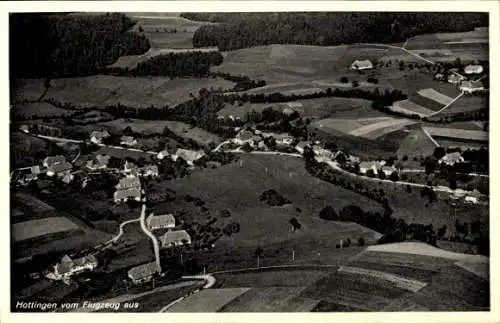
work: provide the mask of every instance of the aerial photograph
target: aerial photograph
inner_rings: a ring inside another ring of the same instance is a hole
[[[489,86],[490,16],[488,12],[307,11],[266,12],[67,12],[8,13],[9,53],[10,293],[10,312],[150,313],[251,312],[490,312]]]

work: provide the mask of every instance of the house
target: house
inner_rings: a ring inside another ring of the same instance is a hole
[[[57,156],[51,156],[47,157],[43,160],[42,165],[45,167],[51,167],[57,164],[63,163],[67,161],[66,160],[64,156],[60,155],[55,155]]]
[[[174,155],[172,155],[173,160],[176,161],[179,157],[183,159],[187,162],[187,164],[192,166],[194,161],[196,161],[206,155],[203,151],[195,151],[183,149],[179,148]]]
[[[109,137],[110,137],[110,135],[108,131],[106,130],[102,131],[93,131],[90,136],[90,141],[93,143],[97,144],[101,144],[103,139]]]
[[[17,178],[17,182],[21,185],[25,185],[29,183],[34,180],[37,180],[40,173],[40,166],[36,165],[34,166],[33,166],[28,169],[22,170]]]
[[[66,279],[73,275],[80,273],[87,270],[92,270],[96,268],[98,264],[97,258],[95,256],[91,255],[86,256],[73,260],[66,254],[61,260],[61,261],[54,266],[53,272],[49,273],[46,277],[55,280],[61,280]]]
[[[129,146],[133,146],[137,144],[137,140],[135,139],[131,136],[122,136],[120,140],[120,144],[123,145]]]
[[[464,200],[466,203],[471,204],[476,204],[478,203],[478,199],[477,197],[467,196],[466,196]]]
[[[368,60],[355,60],[351,65],[351,69],[358,70],[362,70],[371,69],[373,68],[373,64]]]
[[[303,154],[305,146],[306,147],[311,147],[311,142],[307,141],[300,141],[295,147],[295,148],[299,153]]]
[[[184,230],[179,230],[177,231],[169,231],[160,237],[160,239],[162,247],[167,248],[174,246],[178,246],[187,244],[191,244],[191,238],[189,234]]]
[[[291,145],[294,141],[294,137],[293,137],[289,135],[279,135],[275,137],[276,143],[279,145]]]
[[[248,143],[252,146],[253,146],[260,141],[261,141],[261,137],[254,134],[252,131],[248,130],[244,130],[240,132],[236,135],[236,137],[231,141],[234,143],[240,145],[245,145],[243,144]]]
[[[448,76],[448,82],[454,84],[458,84],[464,80],[466,78],[462,76],[454,73],[453,73]]]
[[[396,172],[396,168],[393,166],[383,166],[382,165],[381,170],[386,176],[390,176],[395,170]]]
[[[175,217],[171,214],[167,214],[156,216],[152,213],[146,220],[146,224],[147,226],[151,231],[161,229],[170,228],[174,228],[175,226]]]
[[[373,170],[374,174],[378,174],[378,170],[383,166],[380,162],[372,161],[364,161],[359,164],[359,169],[360,173],[365,174],[367,173],[369,169]]]
[[[464,68],[464,73],[467,74],[479,74],[483,72],[483,67],[480,65],[469,65]]]
[[[349,160],[347,161],[353,164],[357,164],[360,163],[360,158],[352,155],[349,155],[347,160]]]
[[[110,156],[104,155],[97,155],[94,160],[89,160],[85,166],[91,170],[94,170],[103,169],[107,168],[110,158]]]
[[[137,266],[133,268],[128,271],[128,275],[129,279],[131,279],[134,284],[137,284],[145,282],[150,281],[155,273],[159,271],[159,270],[155,261]]]
[[[127,177],[119,180],[118,184],[115,186],[117,190],[120,190],[134,188],[139,188],[141,187],[141,183],[139,179],[136,177]]]
[[[447,165],[454,165],[455,163],[459,163],[464,162],[464,158],[461,156],[460,152],[454,152],[452,153],[446,154],[446,155],[442,157],[439,161],[440,164],[443,163]]]
[[[463,81],[462,83],[461,81],[460,87],[459,87],[461,91],[467,94],[470,94],[475,92],[484,91],[484,86],[481,82],[467,81]]]
[[[51,177],[57,174],[58,177],[64,177],[67,173],[71,172],[72,166],[72,164],[68,162],[61,162],[63,163],[58,163],[51,166],[47,167],[47,171],[46,174]]]
[[[170,156],[170,153],[166,150],[164,150],[162,151],[157,154],[157,158],[161,160],[165,158],[166,157]]]
[[[147,176],[154,177],[158,176],[159,174],[158,166],[154,165],[148,165],[140,169],[139,170],[139,174],[143,176]]]
[[[20,130],[26,133],[29,133],[30,130],[28,125],[21,125],[20,128]]]
[[[438,73],[434,75],[434,79],[440,81],[444,80],[445,78],[444,74],[440,73]]]
[[[138,167],[133,163],[131,162],[125,161],[123,173],[127,175],[131,175],[134,178],[137,173]]]
[[[74,175],[68,172],[69,173],[65,173],[62,177],[62,181],[67,184],[72,183],[70,182],[74,179]]]
[[[115,203],[125,202],[129,200],[134,200],[138,202],[141,200],[141,192],[140,188],[136,187],[132,187],[132,188],[117,190],[114,194],[113,198],[114,198]]]

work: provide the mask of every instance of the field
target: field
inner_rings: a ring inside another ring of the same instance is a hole
[[[141,108],[146,108],[152,105],[156,107],[174,106],[190,99],[189,93],[196,94],[203,88],[214,88],[231,89],[234,83],[218,78],[192,78],[172,79],[161,77],[138,77],[134,78],[103,75],[94,76],[56,79],[52,81],[45,98],[52,98],[61,103],[70,103],[77,107],[99,107],[118,104],[119,103],[126,106]],[[31,80],[26,84],[20,87],[17,100],[28,99],[33,96],[31,92],[44,93],[43,80]]]
[[[404,92],[409,94],[416,93],[424,89],[433,89],[438,92],[451,98],[453,98],[460,94],[459,90],[454,86],[448,83],[440,82],[434,80],[432,75],[424,74],[414,70],[412,71],[406,71],[402,76],[392,77],[389,79],[393,86],[398,89]]]
[[[464,95],[454,102],[446,109],[439,114],[439,117],[442,117],[459,113],[464,112],[470,112],[475,111],[481,109],[485,109],[489,108],[489,97],[475,96]]]
[[[11,132],[10,137],[10,143],[11,165],[12,168],[19,167],[26,167],[34,165],[39,162],[35,156],[45,155],[49,148],[49,144],[45,140],[33,137],[29,135],[25,134],[21,132]]]
[[[468,140],[472,141],[487,142],[489,139],[489,133],[484,131],[478,130],[471,130],[459,129],[436,127],[427,127],[423,128],[433,137],[438,137],[458,139]]]
[[[426,156],[432,155],[436,146],[429,138],[421,129],[415,129],[404,138],[400,145],[398,151],[397,149],[396,155],[400,158],[406,155],[409,159],[413,159],[413,157]]]
[[[346,46],[336,46],[332,47],[293,45],[269,45],[249,48],[228,52],[222,65],[213,68],[213,70],[227,73],[248,75],[251,79],[265,79],[267,84],[292,83],[298,83],[310,80],[323,80],[323,82],[333,82],[338,83],[340,76],[358,75],[349,68],[353,61],[357,59],[366,59],[374,61],[387,54],[392,50],[382,48]],[[337,75],[334,79],[331,75]]]
[[[465,141],[450,139],[442,139],[440,138],[436,140],[438,142],[440,146],[447,148],[445,149],[452,148],[460,148],[464,150],[469,149],[475,149],[486,148],[490,147],[488,142],[482,142],[484,143],[478,142]]]
[[[132,131],[146,135],[157,134],[162,134],[165,127],[167,127],[178,136],[182,137],[186,139],[190,139],[202,145],[212,142],[216,144],[220,143],[220,138],[216,135],[208,132],[200,128],[194,127],[181,122],[173,121],[157,121],[134,119],[127,119],[127,122],[123,119],[118,119],[102,124],[102,125],[118,132],[123,131],[126,127],[130,127]]]
[[[19,241],[57,232],[66,231],[79,228],[75,224],[66,218],[62,217],[49,217],[44,219],[32,220],[20,223],[17,223],[12,226],[12,236],[15,241]]]
[[[404,101],[400,101],[394,102],[392,106],[390,107],[392,111],[401,112],[407,114],[416,114],[423,117],[433,113],[434,111],[430,109],[424,107],[412,101],[408,100],[402,100]]]
[[[394,119],[390,120],[386,120],[372,124],[366,125],[355,130],[350,132],[351,135],[359,136],[367,138],[373,138],[375,139],[387,134],[400,130],[406,126],[414,124],[416,122],[406,119]]]
[[[12,116],[17,117],[37,118],[48,117],[67,117],[71,116],[74,112],[73,112],[53,106],[52,104],[46,103],[25,103],[21,104],[14,104],[11,110]]]
[[[376,117],[383,116],[383,114],[371,108],[371,101],[360,99],[341,98],[334,97],[330,98],[323,98],[303,100],[280,103],[264,103],[260,104],[250,103],[246,103],[241,106],[228,104],[217,114],[221,116],[228,116],[239,117],[244,121],[247,113],[253,111],[260,112],[268,107],[281,111],[286,108],[291,108],[299,113],[303,118],[317,118],[342,117],[350,116],[355,117]]]
[[[488,48],[489,38],[488,30],[482,30],[478,29],[476,30],[467,32],[447,33],[441,33],[421,35],[410,38],[407,43],[406,48],[410,50],[421,49],[456,49],[479,48]]]
[[[180,302],[168,309],[168,312],[176,312],[180,313],[187,312],[216,312],[225,304],[249,290],[249,288],[226,288],[222,289],[206,289],[192,295],[186,300]]]
[[[207,202],[206,207],[213,211],[227,209],[233,214],[230,220],[238,222],[241,228],[240,232],[230,237],[223,237],[218,243],[227,247],[266,245],[298,241],[303,238],[301,249],[316,248],[328,248],[333,242],[333,248],[338,239],[350,237],[357,240],[360,236],[364,236],[366,241],[372,241],[379,235],[360,226],[347,223],[326,222],[317,216],[325,205],[333,205],[338,209],[353,203],[367,209],[379,210],[380,206],[372,201],[352,192],[314,178],[306,172],[303,160],[298,158],[281,156],[241,155],[242,167],[235,163],[214,169],[197,170],[187,178],[156,184],[151,189],[161,191],[167,188],[173,190],[178,194],[187,194],[198,197]],[[292,201],[292,205],[280,207],[272,207],[257,199],[261,193],[273,187],[277,192]],[[293,232],[288,222],[294,216],[303,225],[301,230]],[[173,209],[170,204],[155,207],[158,213]],[[300,213],[295,208],[301,208]],[[238,183],[234,184],[237,177]]]
[[[450,103],[453,99],[443,94],[438,92],[431,88],[427,88],[429,89],[424,89],[417,92],[420,95],[433,100],[443,105],[446,105]]]

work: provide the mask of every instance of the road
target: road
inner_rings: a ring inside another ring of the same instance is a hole
[[[455,98],[442,108],[441,109],[426,116],[427,117],[431,117],[436,115],[447,109],[450,106],[461,97],[464,95],[464,92],[461,92],[460,94],[455,97]]]
[[[436,141],[434,139],[428,132],[425,128],[426,127],[420,127],[423,132],[433,143],[436,147],[440,147],[439,143]]]
[[[158,271],[160,273],[162,272],[161,267],[160,258],[159,247],[159,243],[155,235],[152,234],[149,230],[146,225],[146,207],[145,202],[142,206],[141,212],[140,221],[141,228],[146,235],[150,238],[153,244],[155,256],[155,260],[157,265]]]
[[[215,283],[216,281],[215,277],[211,274],[205,274],[203,275],[187,276],[183,276],[182,279],[191,280],[205,280],[205,285],[201,288],[203,289],[207,289],[212,287]],[[201,290],[200,288],[197,289],[173,301],[161,308],[159,312],[161,313],[165,312],[170,308],[176,304],[182,301],[191,295],[197,293]]]
[[[119,227],[119,233],[114,237],[108,241],[103,244],[107,245],[112,243],[116,243],[123,234],[124,232],[123,227],[128,224],[136,222],[138,222],[142,219],[140,217],[138,218],[122,222]]]

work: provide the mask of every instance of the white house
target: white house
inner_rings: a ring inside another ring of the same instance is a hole
[[[171,214],[167,214],[156,216],[152,213],[146,220],[146,224],[148,228],[152,231],[160,229],[170,228],[174,228],[175,226],[175,217]]]
[[[452,84],[458,84],[464,80],[465,80],[465,76],[464,78],[463,76],[453,73],[448,76],[448,82]]]
[[[361,174],[366,174],[370,169],[373,170],[374,174],[378,174],[378,170],[383,166],[383,164],[377,161],[364,161],[359,164],[359,170]]]
[[[483,67],[480,65],[469,65],[464,68],[464,73],[467,74],[479,74],[483,72]]]
[[[205,154],[202,150],[196,151],[188,150],[179,148],[173,156],[172,154],[172,159],[175,161],[180,157],[186,161],[188,165],[193,165],[193,162],[205,156]]]
[[[50,167],[55,165],[58,164],[66,162],[66,160],[64,156],[60,155],[55,155],[57,156],[49,156],[44,159],[42,163],[43,166],[46,167]]]
[[[187,244],[191,244],[191,238],[189,234],[184,230],[178,230],[176,231],[169,231],[160,237],[160,239],[162,247],[167,248],[174,246],[178,246]]]
[[[151,177],[155,177],[159,175],[159,170],[157,166],[155,165],[148,165],[144,167],[143,166],[140,170],[139,168],[139,174],[142,176]]]
[[[478,203],[478,199],[477,197],[467,196],[466,196],[464,200],[467,203],[472,204],[476,204]]]
[[[373,68],[373,64],[368,60],[355,60],[351,65],[351,69],[358,70],[362,70],[371,69]]]
[[[459,163],[464,162],[464,159],[459,152],[453,152],[455,153],[451,153],[447,154],[440,159],[439,162],[440,164],[443,163],[447,165],[454,165],[455,163]]]
[[[57,280],[61,280],[66,279],[73,275],[80,273],[87,270],[92,270],[96,268],[98,264],[97,258],[95,256],[91,255],[86,256],[73,260],[66,254],[61,260],[61,261],[54,266],[53,272],[49,273],[46,277],[50,279]]]
[[[131,136],[122,136],[120,140],[120,144],[122,145],[129,146],[133,146],[137,144],[137,140],[135,138]]]
[[[90,136],[90,141],[93,143],[98,144],[102,143],[102,140],[110,136],[109,132],[106,130],[102,131],[93,131]]]
[[[459,87],[461,91],[467,94],[470,94],[476,92],[484,91],[484,86],[481,82],[467,81],[463,81],[462,83],[461,81],[460,87]]]
[[[382,165],[381,170],[386,176],[390,176],[395,170],[396,172],[396,168],[393,166],[383,166]]]
[[[161,160],[165,158],[166,157],[170,156],[169,152],[167,150],[163,150],[161,151],[157,154],[157,158]]]

